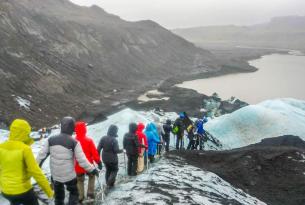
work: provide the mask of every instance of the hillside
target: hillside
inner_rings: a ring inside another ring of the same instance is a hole
[[[83,116],[102,110],[106,110],[113,105],[133,99],[143,90],[173,75],[191,73],[189,72],[212,70],[216,67],[211,53],[196,47],[191,43],[179,37],[152,21],[128,22],[121,19],[117,16],[107,13],[96,5],[89,8],[75,5],[67,0],[2,0],[0,4],[0,87],[0,121],[8,123],[12,119],[16,117],[25,117],[37,127],[56,122],[64,115]]]
[[[274,17],[271,21],[267,23],[250,26],[236,26],[232,25],[220,26],[213,26],[193,28],[181,29],[177,29],[173,31],[175,33],[185,38],[190,41],[202,46],[215,45],[238,46],[243,46],[266,47],[277,48],[294,49],[301,50],[305,51],[305,16],[290,16],[286,17]]]

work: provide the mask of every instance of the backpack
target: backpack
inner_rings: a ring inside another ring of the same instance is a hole
[[[179,130],[179,127],[176,125],[174,125],[172,131],[174,134],[178,134]]]

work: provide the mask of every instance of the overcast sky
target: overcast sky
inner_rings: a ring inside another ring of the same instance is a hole
[[[70,0],[73,2],[81,5],[88,6],[95,4],[103,8],[108,12],[118,15],[124,19],[132,21],[147,19],[151,19],[168,28],[175,28],[199,26],[232,24],[241,25],[246,25],[268,21],[272,17],[276,16],[297,15],[305,15],[305,0]]]

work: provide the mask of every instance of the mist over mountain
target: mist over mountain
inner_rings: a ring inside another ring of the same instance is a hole
[[[270,22],[251,26],[236,26],[232,25],[222,26],[212,26],[192,28],[180,29],[176,29],[172,31],[179,35],[196,44],[201,46],[214,44],[215,45],[240,46],[270,47],[275,48],[279,48],[305,50],[305,16],[286,16],[284,17],[278,17],[272,18]]]
[[[1,121],[7,122],[16,117],[26,117],[32,123],[38,126],[56,122],[64,115],[69,114],[75,116],[81,115],[97,105],[105,109],[119,101],[128,101],[137,95],[140,90],[153,85],[171,76],[178,74],[184,74],[194,71],[202,71],[213,70],[215,64],[211,53],[199,48],[155,23],[151,21],[127,22],[114,15],[106,13],[103,9],[93,6],[89,8],[78,6],[66,0],[1,0],[0,5],[0,95],[1,102],[0,107]]]

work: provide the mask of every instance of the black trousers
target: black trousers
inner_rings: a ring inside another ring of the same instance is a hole
[[[169,150],[170,138],[170,136],[166,134],[164,137],[165,149],[168,153]]]
[[[9,201],[11,205],[39,205],[37,198],[33,190],[34,189],[32,189],[27,192],[22,194],[16,195],[7,195],[3,193],[2,194],[4,197],[5,198]]]
[[[184,148],[183,135],[184,134],[180,135],[179,134],[175,137],[177,137],[176,140],[176,148],[177,150],[180,149]]]
[[[202,133],[204,134],[197,134],[198,136],[196,143],[195,147],[196,146],[197,148],[199,144],[199,149],[202,150],[203,150],[204,146],[204,138],[208,139],[207,138],[206,133]]]
[[[118,171],[119,170],[118,167],[118,163],[104,163],[106,168],[106,175],[105,173],[106,184],[111,187],[114,186],[114,185]]]
[[[77,178],[74,179],[68,182],[63,183],[55,181],[53,181],[55,196],[55,205],[64,205],[65,193],[65,185],[69,193],[69,200],[68,205],[77,205],[79,196],[77,185]]]
[[[136,176],[137,174],[136,170],[137,172],[138,156],[139,155],[128,155],[128,166],[127,171],[129,176]]]

